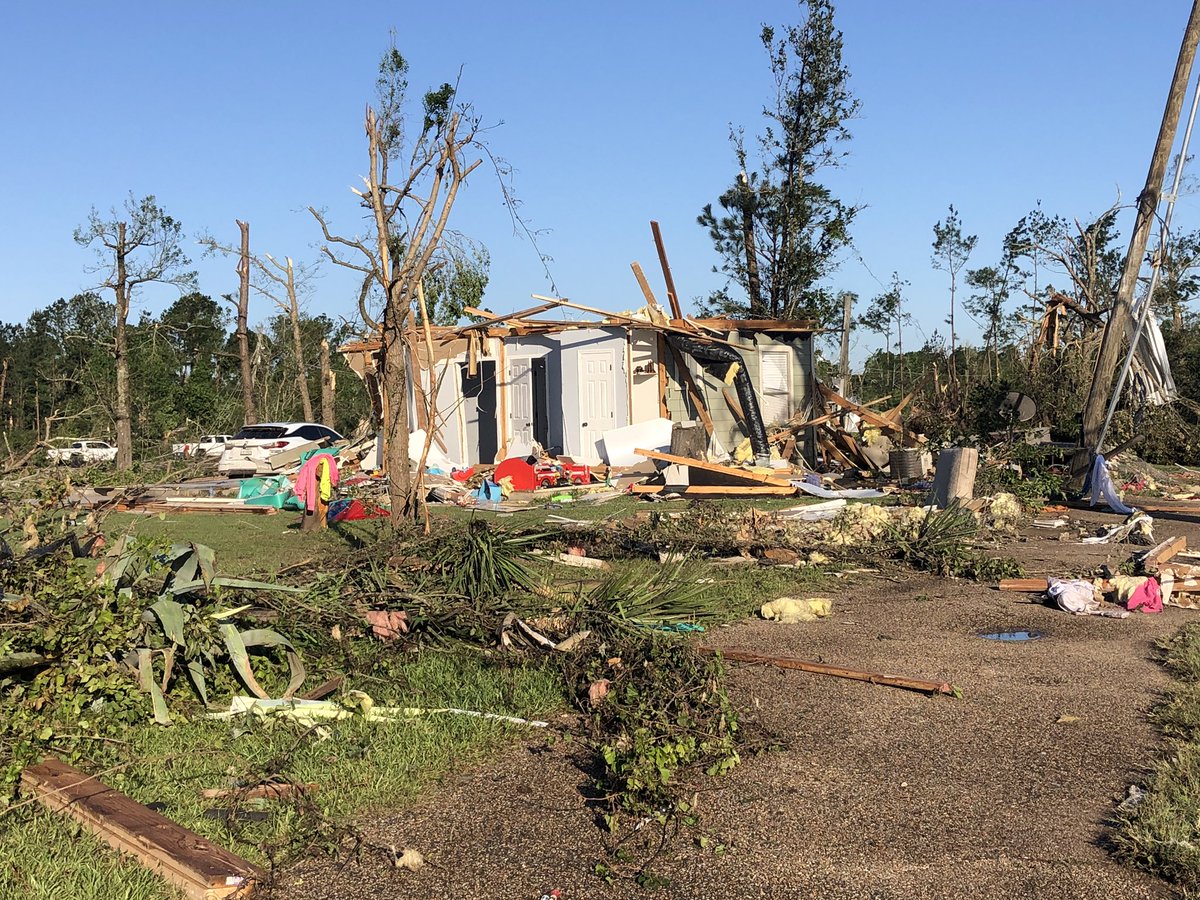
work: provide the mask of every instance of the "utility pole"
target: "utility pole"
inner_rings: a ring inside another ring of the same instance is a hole
[[[1137,200],[1137,213],[1121,278],[1105,330],[1083,414],[1082,442],[1084,447],[1097,452],[1107,405],[1131,310],[1133,295],[1159,205],[1162,188],[1181,113],[1200,36],[1200,0],[1194,0],[1180,49],[1163,117],[1145,185]]]
[[[842,397],[847,397],[850,383],[849,360],[849,344],[852,316],[852,308],[855,298],[855,294],[845,290],[842,294],[843,306],[842,329],[840,353],[838,392]]]
[[[241,232],[241,250],[237,270],[240,282],[239,297],[237,307],[236,332],[238,344],[240,374],[242,385],[245,424],[255,424],[257,420],[253,389],[253,375],[248,333],[248,311],[250,284],[249,224],[240,220],[235,220]]]
[[[331,370],[330,345],[328,338],[322,338],[320,346],[321,398],[321,423],[330,428],[335,428],[336,416],[334,403],[335,393],[335,377]]]

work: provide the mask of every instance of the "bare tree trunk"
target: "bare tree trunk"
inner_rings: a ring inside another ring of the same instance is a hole
[[[251,384],[256,386],[259,382],[258,376],[262,368],[264,352],[266,341],[262,325],[260,324],[255,333],[255,343],[252,358],[252,367]],[[265,400],[266,380],[264,380],[263,406],[266,406]],[[258,401],[256,401],[256,412],[258,407]]]
[[[128,352],[127,323],[129,308],[129,300],[126,267],[126,222],[119,222],[116,253],[116,280],[115,284],[116,306],[114,354],[116,376],[115,420],[117,449],[116,466],[119,471],[125,471],[133,467]]]
[[[842,330],[839,361],[839,386],[838,391],[843,397],[848,396],[847,392],[850,385],[849,362],[849,345],[853,296],[850,292],[845,292],[843,298]]]
[[[755,237],[753,211],[748,203],[743,208],[743,223],[744,245],[746,257],[747,281],[751,316],[763,315],[763,303]],[[739,174],[739,179],[746,190],[750,190],[744,171]]]
[[[947,374],[948,385],[957,385],[956,353],[955,311],[956,303],[956,274],[951,263],[950,312],[949,320],[950,336],[950,355]]]
[[[301,398],[304,420],[312,423],[314,415],[307,380],[299,315],[299,308],[295,283],[293,259],[286,257],[286,283],[288,299],[288,312],[292,328],[293,350],[295,357],[297,386]]]
[[[10,359],[4,358],[2,365],[2,372],[0,372],[0,421],[6,431],[8,427],[8,417],[4,411],[4,403],[8,370],[10,365]]]
[[[334,404],[335,390],[335,382],[330,363],[330,345],[328,339],[323,338],[320,345],[321,393],[321,423],[330,428],[335,428],[336,417]]]
[[[398,299],[399,285],[393,288],[393,298],[386,304],[382,332],[382,344],[380,364],[386,398],[385,412],[386,458],[392,524],[397,527],[401,521],[414,517],[416,512],[412,490],[412,476],[409,452],[408,378],[405,345],[405,327],[409,305],[407,299]]]
[[[249,245],[249,224],[240,220],[235,220],[241,232],[241,252],[237,270],[240,284],[237,308],[236,329],[245,424],[255,424],[258,420],[253,389],[253,374],[251,363],[248,329],[248,310],[250,286],[250,271],[251,265]]]

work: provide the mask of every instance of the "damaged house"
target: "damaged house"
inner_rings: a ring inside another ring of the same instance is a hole
[[[749,439],[755,457],[767,456],[770,429],[814,408],[814,324],[809,321],[710,319],[668,319],[653,305],[635,313],[607,313],[557,299],[539,298],[548,301],[530,310],[485,319],[467,326],[430,328],[431,358],[423,333],[414,333],[408,344],[410,422],[423,431],[432,423],[435,445],[447,458],[465,466],[530,455],[536,447],[583,462],[618,464],[617,443],[627,452],[635,446],[670,446],[670,423],[698,422],[706,433],[708,450],[732,452]],[[379,413],[387,402],[378,375],[379,339],[351,343],[340,348],[351,368],[366,381]],[[802,429],[789,440],[784,453],[811,462],[815,447]],[[590,321],[540,317],[564,308],[593,314]]]

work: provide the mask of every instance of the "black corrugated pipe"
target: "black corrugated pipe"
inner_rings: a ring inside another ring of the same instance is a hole
[[[757,396],[740,353],[726,345],[709,343],[675,334],[666,334],[666,339],[671,346],[692,356],[703,368],[716,370],[719,365],[724,370],[717,373],[722,378],[730,365],[736,362],[739,366],[734,381],[740,404],[745,417],[753,452],[760,461],[770,457],[770,449]]]

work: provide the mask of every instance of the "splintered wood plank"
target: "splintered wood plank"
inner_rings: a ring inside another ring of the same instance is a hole
[[[1035,592],[1045,592],[1048,588],[1048,579],[1044,577],[1040,578],[1011,578],[1001,580],[998,585],[998,589],[1002,591]]]
[[[635,449],[634,453],[652,459],[677,464],[742,480],[761,484],[794,489],[789,480],[784,478],[758,473],[735,467],[717,464],[661,452],[643,449]]]
[[[141,863],[181,889],[190,900],[231,900],[251,897],[255,884],[261,877],[261,871],[250,863],[56,758],[52,757],[24,770],[21,777],[22,787],[49,809],[65,813],[78,821],[118,851],[136,857]]]
[[[1143,569],[1148,573],[1153,574],[1164,564],[1186,549],[1187,545],[1186,537],[1173,537],[1163,541],[1146,553],[1142,560]]]
[[[772,485],[690,485],[671,489],[670,493],[677,493],[682,496],[693,495],[720,496],[791,496],[795,494],[795,488]],[[666,486],[649,484],[633,484],[630,489],[632,494],[655,494],[667,491]]]
[[[691,373],[681,352],[668,342],[667,345],[674,362],[681,381],[684,385],[691,401],[709,436],[714,434],[714,424],[704,402],[704,399]]]

